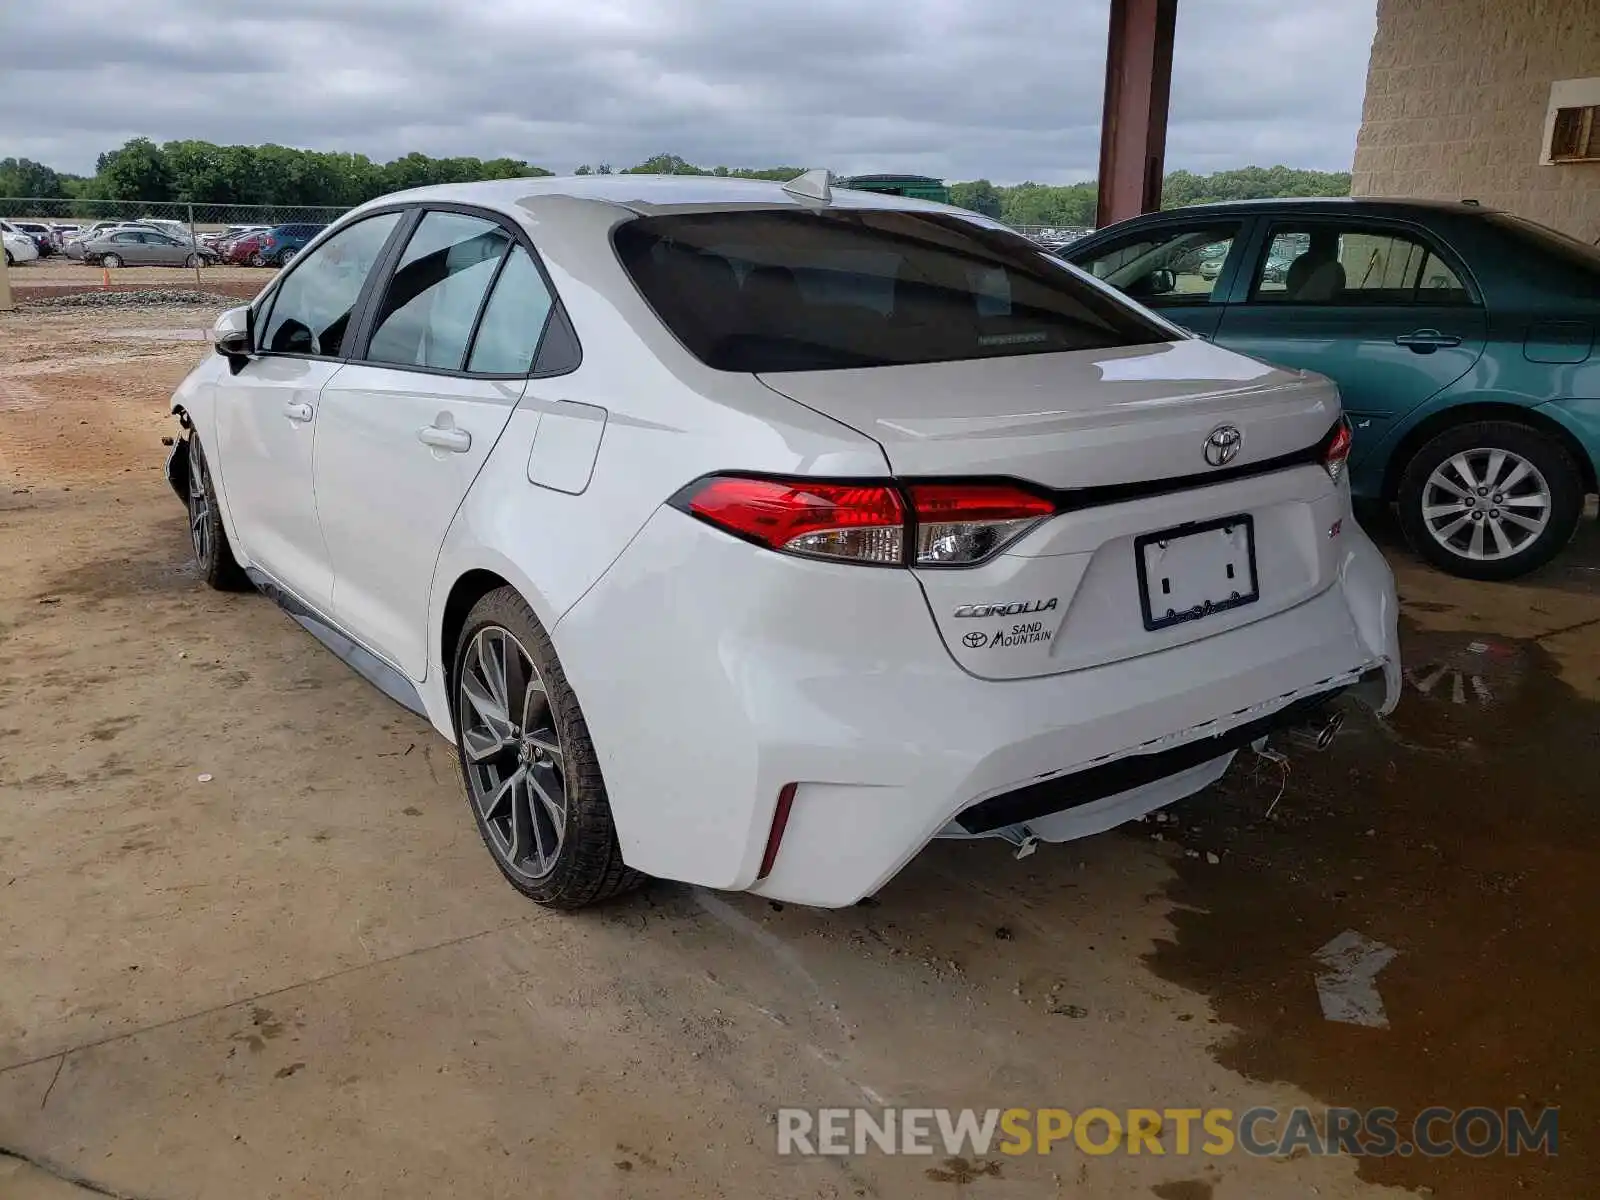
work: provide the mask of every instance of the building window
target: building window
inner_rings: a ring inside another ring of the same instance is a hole
[[[1600,160],[1600,105],[1560,107],[1556,111],[1552,131],[1549,157],[1552,162],[1564,162]]]

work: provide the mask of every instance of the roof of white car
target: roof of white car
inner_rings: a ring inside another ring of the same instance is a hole
[[[423,187],[381,197],[374,204],[401,201],[437,201],[507,208],[529,199],[565,197],[624,207],[641,212],[665,208],[739,206],[815,206],[818,202],[788,193],[781,182],[709,176],[679,176],[632,174],[531,177]],[[947,205],[898,196],[833,187],[829,207],[909,210],[971,214]]]

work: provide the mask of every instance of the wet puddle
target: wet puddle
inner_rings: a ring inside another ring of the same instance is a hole
[[[170,341],[190,341],[203,342],[211,340],[212,334],[209,329],[199,328],[136,328],[107,330],[102,336],[119,339]]]
[[[1451,1196],[1600,1197],[1600,1155],[1591,1136],[1600,1102],[1600,946],[1593,925],[1600,912],[1600,706],[1561,683],[1549,655],[1533,641],[1405,628],[1407,686],[1399,711],[1385,721],[1354,715],[1327,754],[1294,756],[1286,779],[1271,764],[1240,761],[1221,786],[1176,809],[1189,848],[1220,852],[1221,865],[1186,857],[1170,890],[1176,936],[1149,955],[1155,973],[1209,996],[1219,1018],[1239,1031],[1214,1049],[1220,1063],[1253,1079],[1289,1081],[1328,1105],[1396,1108],[1402,1132],[1424,1107],[1561,1108],[1559,1153],[1432,1158],[1413,1155],[1361,1159],[1362,1178]],[[1330,1022],[1319,1003],[1316,952],[1348,930],[1398,952],[1375,978],[1386,1028]],[[1263,816],[1282,786],[1272,820]]]

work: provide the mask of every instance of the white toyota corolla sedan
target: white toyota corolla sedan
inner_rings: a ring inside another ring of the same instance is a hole
[[[994,223],[948,206],[840,190],[819,172],[790,183],[650,176],[519,179],[409,191],[361,206],[316,239],[250,304],[218,319],[215,349],[172,399],[182,430],[170,463],[204,577],[215,587],[255,583],[361,674],[457,744],[470,808],[499,870],[532,900],[572,908],[615,894],[646,874],[821,906],[847,905],[883,886],[933,837],[1000,837],[1023,849],[1097,833],[1199,790],[1221,776],[1236,753],[1288,728],[1325,728],[1341,692],[1387,712],[1399,690],[1395,592],[1387,565],[1352,519],[1344,468],[1350,441],[1335,388],[1322,377],[1270,367],[1193,338]]]

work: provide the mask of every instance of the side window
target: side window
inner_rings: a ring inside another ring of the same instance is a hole
[[[497,222],[450,212],[430,212],[420,222],[397,266],[376,317],[365,358],[373,362],[451,370],[461,370],[480,307],[503,254],[511,243],[511,237]]]
[[[1456,272],[1415,234],[1386,227],[1322,223],[1273,226],[1265,257],[1257,264],[1251,297],[1259,301],[1300,305],[1469,304],[1468,292]]]
[[[400,220],[401,213],[387,213],[365,219],[347,227],[293,265],[272,299],[261,342],[262,351],[335,357],[340,354],[356,301],[389,237]]]
[[[121,233],[114,236],[112,240],[117,243],[127,244],[140,242],[141,238],[139,234],[133,233]]]
[[[1163,227],[1088,256],[1070,255],[1071,262],[1136,299],[1167,304],[1202,303],[1209,301],[1239,231],[1238,224]]]
[[[552,305],[552,298],[538,269],[528,254],[520,247],[514,247],[495,285],[483,314],[468,362],[468,369],[475,372],[513,374],[527,374],[531,369]]]

